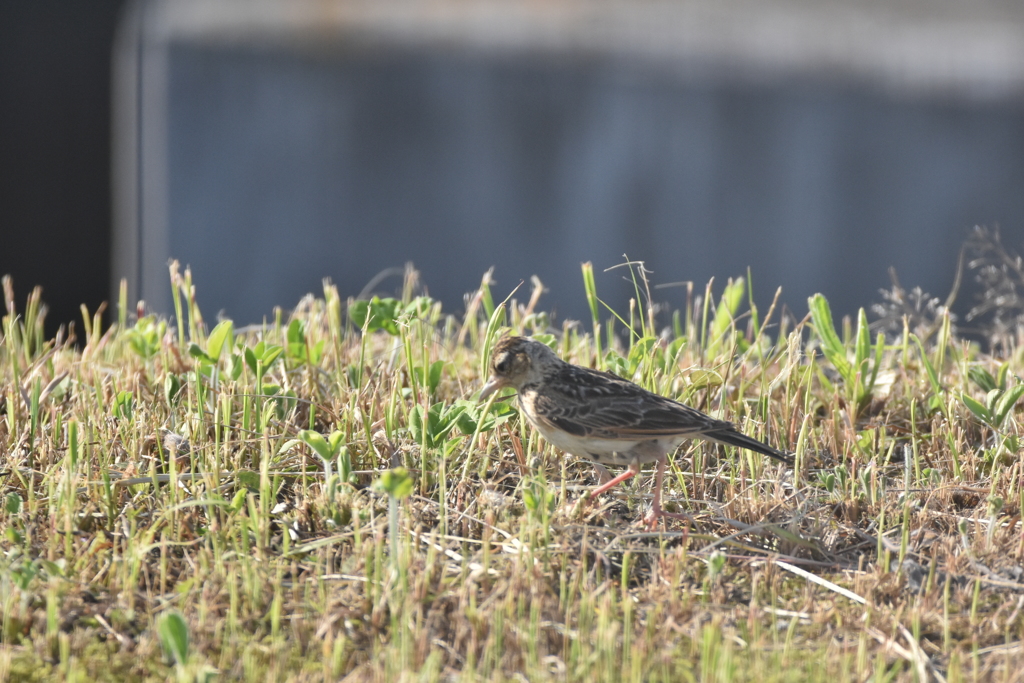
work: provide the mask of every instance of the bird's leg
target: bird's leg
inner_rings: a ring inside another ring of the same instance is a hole
[[[583,496],[578,500],[574,508],[574,513],[580,513],[589,501],[604,493],[618,484],[631,478],[639,474],[640,470],[639,462],[635,461],[628,466],[626,471],[604,483]]]
[[[635,461],[630,464],[625,472],[613,478],[592,490],[587,497],[592,498],[599,496],[620,483],[629,479],[639,474],[640,470],[639,462]]]
[[[664,511],[661,505],[661,497],[667,461],[666,455],[662,455],[657,462],[653,495],[652,507],[650,512],[645,516],[644,521],[647,526],[653,529],[657,525],[658,521],[661,517],[669,517],[679,519],[685,519],[692,522],[692,518],[688,515],[681,513],[672,513]]]

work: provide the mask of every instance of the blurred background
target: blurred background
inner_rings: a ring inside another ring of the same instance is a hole
[[[111,133],[111,58],[114,34],[125,0],[0,0],[0,274],[12,275],[21,311],[28,293],[34,285],[44,286],[44,298],[50,309],[47,328],[52,335],[59,323],[80,319],[78,309],[85,302],[93,311],[109,294],[112,238]]]
[[[359,0],[0,0],[0,272],[14,275],[19,301],[37,283],[51,309],[50,328],[116,296],[116,282],[128,278],[131,297],[169,314],[168,259],[190,265],[207,318],[220,312],[240,323],[256,323],[332,278],[343,297],[398,291],[404,264],[414,262],[428,291],[454,313],[493,265],[496,297],[536,274],[549,290],[539,305],[563,318],[587,317],[579,264],[593,261],[600,296],[621,311],[633,289],[622,269],[603,272],[628,258],[646,262],[657,302],[682,307],[687,280],[702,292],[706,281],[751,274],[757,303],[765,308],[781,285],[783,302],[802,317],[808,295],[821,291],[840,315],[879,300],[893,266],[904,284],[944,298],[953,284],[960,247],[975,224],[1001,228],[1005,245],[1024,248],[1024,7],[1014,2],[713,0],[554,2]]]

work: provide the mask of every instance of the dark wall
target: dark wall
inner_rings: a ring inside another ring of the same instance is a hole
[[[0,274],[12,274],[20,310],[31,287],[41,285],[50,311],[47,328],[51,335],[59,324],[80,319],[78,308],[83,302],[92,310],[108,297],[111,221],[110,155],[110,81],[111,47],[117,19],[124,0],[0,0]]]
[[[973,224],[1001,225],[1006,243],[1020,250],[1024,224],[1024,105],[937,96],[897,97],[880,87],[837,79],[791,79],[755,84],[730,78],[699,83],[643,61],[514,55],[444,49],[307,51],[183,40],[168,49],[167,139],[142,151],[166,170],[167,239],[158,219],[143,227],[142,246],[154,284],[141,295],[156,311],[172,311],[165,264],[170,256],[190,265],[205,311],[222,312],[240,323],[257,323],[275,306],[290,307],[329,275],[343,296],[356,295],[383,270],[413,261],[432,295],[454,313],[488,268],[494,265],[497,297],[536,274],[549,289],[540,306],[562,318],[588,319],[579,262],[593,261],[601,298],[623,312],[634,289],[621,270],[602,272],[629,257],[647,263],[654,286],[692,280],[700,293],[713,276],[719,293],[726,279],[751,271],[756,302],[764,311],[781,285],[783,301],[801,318],[813,293],[825,293],[838,317],[875,303],[895,266],[903,284],[945,297],[954,281],[958,251]],[[655,289],[655,300],[676,309],[685,306],[684,288]],[[384,294],[401,287],[401,277],[391,277],[377,288]]]

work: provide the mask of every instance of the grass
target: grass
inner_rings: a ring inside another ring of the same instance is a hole
[[[638,291],[629,311],[617,315],[599,300],[589,264],[583,272],[592,321],[554,328],[533,294],[496,303],[487,277],[458,317],[416,292],[413,272],[400,298],[344,303],[332,286],[256,328],[204,324],[190,274],[170,270],[177,311],[169,322],[131,311],[122,293],[115,324],[103,330],[100,312],[83,311],[82,335],[44,339],[38,290],[21,310],[6,280],[0,364],[0,528],[0,680],[541,681],[1017,681],[1024,670],[1024,540],[1018,408],[1024,360],[1016,343],[1004,344],[998,358],[959,337],[940,307],[933,334],[918,335],[909,323],[888,337],[871,334],[865,315],[835,325],[824,297],[813,298],[801,322],[753,307],[744,279],[691,296],[685,310],[665,317],[651,308],[641,266],[627,263]],[[507,330],[540,336],[568,360],[611,370],[737,424],[745,431],[797,454],[791,471],[751,453],[694,442],[675,454],[666,498],[695,520],[648,531],[639,524],[649,497],[648,475],[612,491],[577,520],[566,510],[596,479],[592,467],[542,444],[506,396],[482,405],[475,401],[492,343]]]

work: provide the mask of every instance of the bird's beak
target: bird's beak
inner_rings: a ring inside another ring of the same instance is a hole
[[[492,377],[482,388],[479,398],[481,401],[486,399],[497,390],[501,388],[501,384],[497,378]]]

